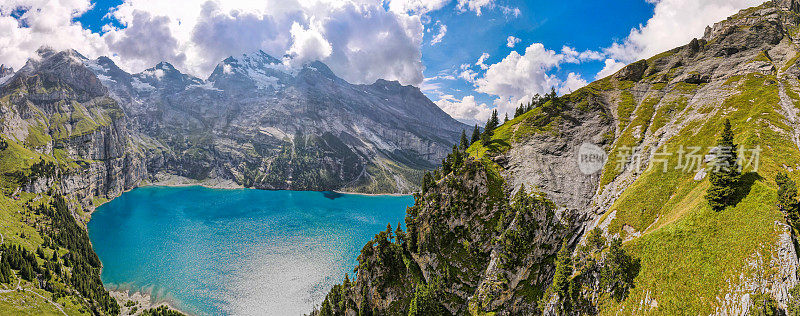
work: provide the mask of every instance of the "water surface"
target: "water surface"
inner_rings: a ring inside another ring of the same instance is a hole
[[[133,190],[98,208],[88,225],[90,238],[104,266],[101,278],[110,289],[127,289],[151,293],[155,298],[169,301],[182,310],[202,315],[232,314],[239,315],[301,315],[320,303],[331,286],[341,281],[345,272],[352,272],[358,253],[365,243],[390,222],[393,227],[404,218],[405,208],[414,203],[411,196],[372,196],[290,191],[267,191],[246,189],[226,190],[197,187],[145,187]]]

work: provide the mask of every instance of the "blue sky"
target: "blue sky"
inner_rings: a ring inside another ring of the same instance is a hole
[[[339,76],[353,83],[369,84],[378,79],[395,80],[420,87],[438,106],[455,118],[470,123],[484,121],[493,109],[510,113],[521,102],[554,88],[561,94],[568,93],[596,79],[613,73],[626,64],[687,43],[694,37],[701,37],[705,27],[745,8],[760,4],[763,0],[632,0],[600,1],[572,0],[557,1],[465,0],[250,0],[10,0],[0,2],[0,43],[8,43],[0,53],[0,62],[18,68],[43,44],[57,49],[75,49],[89,57],[109,56],[122,68],[130,72],[139,72],[162,61],[170,62],[183,72],[205,79],[221,59],[261,49],[293,67],[314,60],[324,61]]]
[[[653,16],[654,5],[641,0],[595,1],[537,1],[506,2],[505,5],[516,7],[521,11],[517,17],[505,15],[502,10],[484,10],[481,16],[460,12],[454,8],[457,4],[452,2],[448,8],[430,13],[431,21],[438,21],[447,26],[447,31],[440,44],[430,45],[431,39],[438,34],[435,28],[425,34],[427,45],[423,45],[422,62],[426,66],[425,77],[430,78],[442,72],[451,73],[465,63],[475,63],[483,53],[489,53],[486,64],[493,64],[500,61],[512,51],[523,52],[527,46],[533,43],[541,43],[548,48],[558,50],[565,44],[580,51],[600,49],[625,38],[633,28],[645,23]],[[438,91],[426,91],[431,99],[438,99],[438,93],[449,93],[459,98],[471,94],[475,95],[479,102],[491,103],[495,96],[472,92],[472,83],[462,80],[438,80],[441,87]],[[566,77],[569,72],[579,73],[583,78],[592,78],[605,66],[601,60],[585,63],[564,65],[552,72],[560,77]],[[513,49],[507,46],[507,36],[513,36],[520,39]]]

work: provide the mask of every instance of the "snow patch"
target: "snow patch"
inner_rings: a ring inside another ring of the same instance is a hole
[[[3,77],[0,77],[0,85],[1,85],[5,83],[13,77],[13,74],[9,75]]]
[[[88,61],[84,63],[84,64],[96,74],[106,73],[109,71],[101,65],[99,64],[95,61]]]
[[[161,69],[157,69],[153,70],[146,70],[142,72],[142,74],[147,76],[154,77],[159,80],[165,75],[165,72]]]
[[[131,83],[134,89],[141,91],[152,91],[156,89],[156,88],[149,84],[141,81],[137,78],[134,77]]]
[[[213,91],[223,91],[214,87],[212,82],[206,82],[202,84],[193,84],[186,87],[186,90],[188,90],[192,88],[198,88]]]
[[[96,75],[101,82],[106,82],[117,83],[116,81],[111,78],[111,77],[100,73],[96,73]]]

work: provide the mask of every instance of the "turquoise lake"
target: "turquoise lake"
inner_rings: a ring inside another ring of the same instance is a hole
[[[202,187],[144,187],[132,190],[98,208],[88,225],[90,239],[104,266],[101,278],[108,288],[148,292],[157,300],[164,300],[187,312],[202,315],[302,315],[321,303],[330,287],[342,280],[346,271],[352,275],[361,248],[390,222],[393,228],[404,219],[406,207],[413,204],[412,196],[370,196],[315,192],[211,189]]]

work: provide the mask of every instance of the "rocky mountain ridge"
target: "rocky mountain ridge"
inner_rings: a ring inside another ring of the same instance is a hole
[[[120,111],[118,134],[126,155],[137,156],[134,163],[143,163],[136,175],[130,176],[134,182],[155,180],[154,175],[176,175],[196,180],[213,179],[230,180],[244,186],[265,189],[343,190],[373,193],[407,193],[416,189],[422,172],[432,168],[448,152],[460,133],[466,126],[452,119],[424,96],[418,88],[381,80],[371,85],[352,85],[337,77],[323,63],[315,62],[292,68],[262,52],[229,58],[222,62],[206,81],[184,74],[165,61],[136,74],[128,74],[106,57],[90,60],[75,51],[58,52],[45,48],[38,51],[39,59],[30,61],[18,72],[3,68],[5,94],[31,89],[30,85],[50,85],[55,92],[47,94],[28,94],[25,98],[53,102],[87,102],[96,99],[117,103]],[[44,153],[50,153],[53,146],[47,135],[63,126],[54,126],[50,117],[76,111],[71,108],[47,112],[37,118],[20,113],[8,112],[19,124],[4,124],[2,133],[24,143],[31,133],[29,126],[38,126],[42,144],[24,144],[33,147],[45,147]],[[91,124],[104,125],[89,113]],[[85,159],[78,152],[72,159]],[[109,197],[119,192],[111,190]]]

